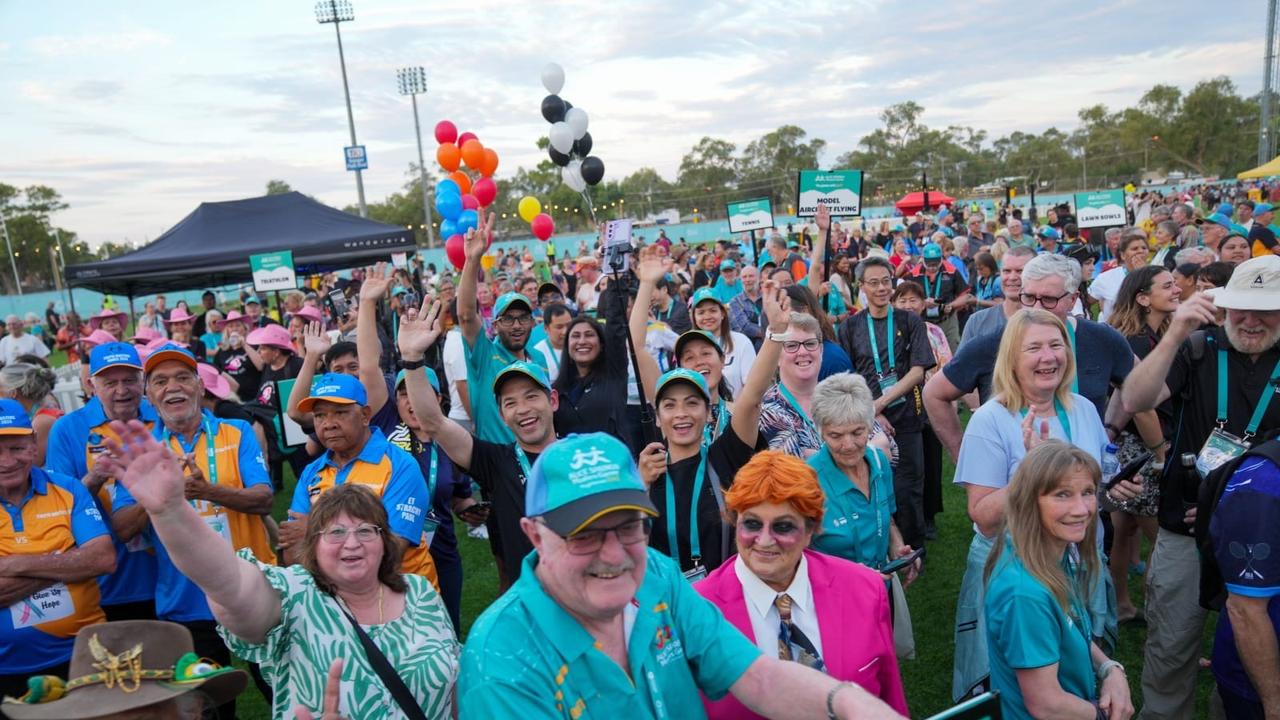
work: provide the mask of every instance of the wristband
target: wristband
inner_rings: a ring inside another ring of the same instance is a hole
[[[1108,659],[1101,664],[1096,671],[1096,675],[1099,682],[1103,682],[1111,670],[1115,668],[1119,668],[1123,675],[1124,672],[1124,668],[1122,664],[1117,661],[1112,659]]]
[[[826,699],[827,720],[838,720],[838,716],[835,712],[834,705],[834,699],[837,693],[842,689],[852,684],[848,682],[840,682],[829,690]]]
[[[425,357],[416,360],[401,360],[401,366],[403,370],[416,370],[425,367],[427,364]]]

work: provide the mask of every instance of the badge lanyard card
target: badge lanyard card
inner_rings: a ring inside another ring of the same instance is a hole
[[[1238,437],[1226,430],[1227,414],[1228,362],[1226,349],[1219,348],[1217,352],[1218,371],[1217,376],[1217,424],[1196,457],[1195,467],[1202,478],[1215,469],[1241,455],[1249,449],[1265,414],[1278,388],[1277,383],[1280,379],[1280,360],[1275,366],[1267,386],[1262,391],[1243,437]]]
[[[890,305],[886,321],[888,367],[887,371],[882,367],[873,319],[869,311],[866,316],[869,338],[878,381],[882,396],[898,383],[898,376],[896,372],[894,310]],[[905,403],[906,399],[903,395],[888,405],[888,407],[896,407]]]

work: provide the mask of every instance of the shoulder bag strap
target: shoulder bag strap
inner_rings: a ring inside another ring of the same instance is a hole
[[[352,626],[371,666],[404,714],[411,720],[427,720],[426,716],[410,690],[382,652],[373,642],[351,613],[334,596],[334,602]]]

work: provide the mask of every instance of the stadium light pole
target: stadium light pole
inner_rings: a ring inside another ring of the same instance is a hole
[[[435,238],[432,220],[431,206],[428,195],[427,180],[418,108],[416,100],[417,94],[427,94],[427,85],[425,71],[422,66],[402,68],[397,71],[398,86],[400,95],[411,96],[419,161],[421,193],[424,205],[425,226],[427,233],[427,248],[435,248]]]
[[[335,26],[349,127],[351,146],[357,146],[357,142],[341,37],[339,25],[343,22],[354,21],[352,6],[347,0],[322,0],[315,5],[317,23],[324,24],[331,23]],[[361,217],[368,217],[368,213],[363,184],[362,171],[357,169],[355,173]]]
[[[23,294],[19,273],[16,264],[16,257],[13,252],[9,232],[3,215],[0,215],[0,230],[3,230],[6,246],[10,257],[14,278],[16,290],[19,296]]]

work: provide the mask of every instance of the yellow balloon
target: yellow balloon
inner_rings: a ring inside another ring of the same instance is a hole
[[[521,218],[526,222],[531,222],[537,215],[541,213],[542,208],[540,202],[534,197],[530,196],[526,196],[518,202],[518,212]]]
[[[491,255],[487,253],[481,257],[481,265],[483,270],[487,271],[491,270],[495,264],[495,258]]]

